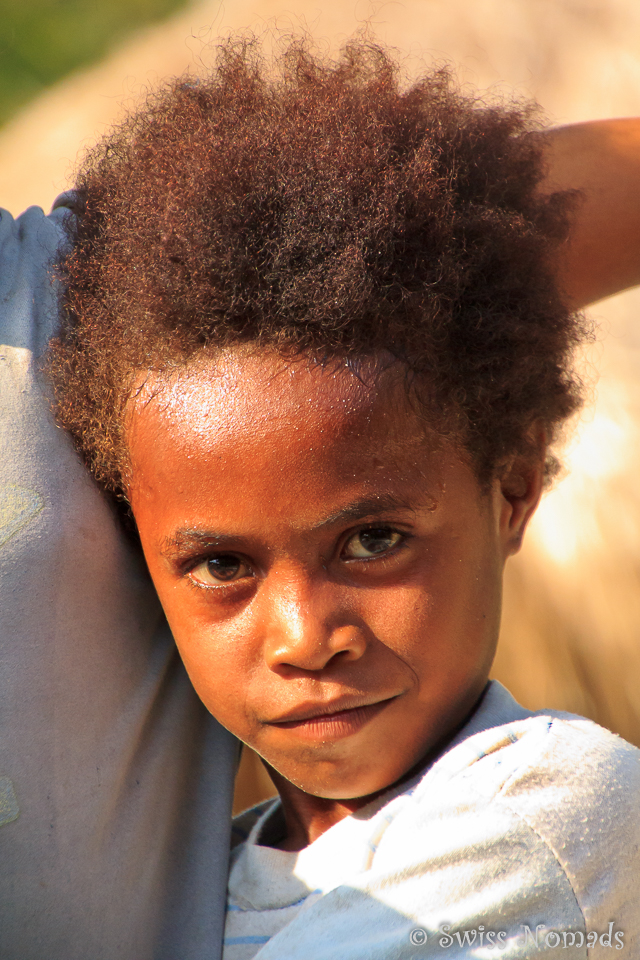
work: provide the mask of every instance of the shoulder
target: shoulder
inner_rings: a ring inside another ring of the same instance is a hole
[[[510,810],[547,849],[570,886],[589,928],[606,930],[612,918],[627,933],[626,946],[640,938],[636,885],[640,870],[640,751],[619,737],[586,719],[565,714],[540,714],[509,725],[505,730],[515,741],[506,748],[502,774],[496,767],[494,810]]]
[[[528,711],[521,707],[501,685],[492,681],[479,707],[461,732],[426,774],[425,780],[447,781],[460,778],[474,781],[480,791],[489,795],[497,793],[532,810],[538,806],[545,791],[553,791],[558,797],[562,794],[571,805],[588,803],[597,806],[617,801],[634,804],[640,800],[640,750],[610,731],[583,717],[558,711]]]
[[[535,809],[539,804],[537,798],[542,791],[550,790],[571,809],[578,805],[600,809],[616,804],[636,806],[640,801],[640,750],[617,735],[582,717],[551,712],[539,714],[512,727],[518,738],[513,754],[519,763],[502,792],[514,802],[518,800],[524,809]]]
[[[538,830],[551,838],[559,832],[565,840],[574,833],[581,836],[587,831],[592,848],[602,845],[612,850],[611,844],[627,830],[637,831],[640,842],[640,751],[620,737],[584,718],[551,712],[540,714],[506,726],[504,731],[513,738],[502,764],[503,772],[496,779],[497,796]]]
[[[433,823],[439,823],[440,857],[457,866],[465,877],[482,850],[480,875],[475,876],[474,886],[512,874],[510,881],[521,894],[520,912],[541,893],[546,881],[549,904],[563,902],[569,912],[572,902],[586,930],[606,931],[611,920],[625,932],[625,946],[640,949],[640,913],[638,909],[637,878],[640,874],[640,750],[589,720],[568,714],[524,711],[501,688],[473,719],[469,730],[433,765],[413,792],[412,838],[423,836],[433,847]]]

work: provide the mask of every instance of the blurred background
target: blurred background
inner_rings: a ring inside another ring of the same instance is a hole
[[[375,37],[398,48],[405,59],[407,75],[416,74],[423,62],[453,62],[466,85],[539,99],[551,124],[640,113],[640,4],[635,0],[405,0],[385,3],[368,0],[213,0],[0,0],[0,205],[17,214],[33,203],[49,209],[55,196],[71,182],[75,157],[161,77],[206,69],[215,39],[233,30],[253,28],[257,33],[306,29],[328,53],[366,24]],[[599,323],[600,339],[579,362],[591,384],[592,401],[568,435],[564,451],[565,474],[542,501],[522,552],[508,565],[502,633],[494,673],[526,707],[550,707],[584,714],[640,745],[640,293],[630,292],[599,304],[591,311]],[[256,757],[245,751],[236,789],[237,810],[275,791]]]

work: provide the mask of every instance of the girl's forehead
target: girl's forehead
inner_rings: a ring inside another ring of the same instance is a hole
[[[291,360],[266,352],[222,355],[168,375],[145,378],[132,401],[126,433],[129,456],[129,488],[166,483],[170,490],[192,478],[195,486],[216,483],[218,490],[227,479],[229,490],[252,498],[280,483],[306,497],[313,488],[317,497],[354,484],[370,489],[407,482],[432,497],[444,488],[453,466],[465,457],[458,446],[444,441],[413,410],[405,394],[404,380],[389,369],[381,371],[373,362],[355,369],[345,364],[322,365],[311,360]]]
[[[365,358],[356,365],[338,360],[323,364],[310,357],[288,359],[271,350],[235,350],[196,360],[177,371],[141,374],[129,405],[129,429],[135,433],[146,425],[171,425],[174,430],[196,436],[201,432],[208,436],[259,438],[266,430],[298,431],[315,428],[339,433],[368,430],[415,436],[424,444],[429,428],[411,408],[401,377],[377,358]]]
[[[203,522],[212,510],[218,525],[222,517],[230,528],[249,527],[253,530],[300,528],[344,510],[344,505],[371,499],[425,505],[432,511],[443,497],[476,501],[478,492],[475,477],[459,447],[439,437],[413,410],[404,392],[404,379],[373,367],[354,369],[346,365],[325,366],[311,361],[291,361],[267,353],[221,356],[168,375],[145,378],[133,400],[126,438],[129,451],[129,492],[135,515],[152,503],[156,527],[164,516],[166,524]]]

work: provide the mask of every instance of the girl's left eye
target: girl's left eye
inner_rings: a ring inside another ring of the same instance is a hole
[[[220,586],[219,585],[236,581],[251,574],[251,570],[248,564],[239,557],[233,554],[217,554],[200,563],[189,571],[189,576],[199,584]]]
[[[403,534],[389,527],[377,527],[362,530],[350,537],[343,548],[342,557],[348,559],[369,559],[390,551],[406,538]]]

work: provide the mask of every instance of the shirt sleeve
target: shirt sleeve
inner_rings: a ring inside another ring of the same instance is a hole
[[[87,474],[67,435],[55,426],[39,364],[58,322],[59,299],[50,264],[68,239],[63,226],[72,205],[64,199],[49,217],[34,207],[15,220],[5,211],[0,212],[0,788],[0,956],[5,960],[90,960],[205,960],[219,955],[222,933],[235,741],[205,712],[190,687],[138,549],[122,533],[112,507]]]

